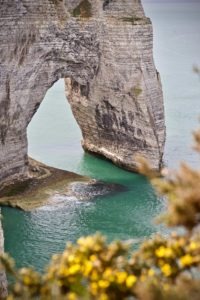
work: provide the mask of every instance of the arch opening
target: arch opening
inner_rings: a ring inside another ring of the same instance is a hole
[[[28,126],[27,132],[28,140],[28,154],[30,157],[42,162],[53,167],[65,169],[69,171],[74,171],[75,167],[75,161],[81,159],[83,152],[81,145],[82,133],[74,117],[69,103],[65,95],[64,79],[60,79],[54,83],[52,87],[48,90],[40,106]]]

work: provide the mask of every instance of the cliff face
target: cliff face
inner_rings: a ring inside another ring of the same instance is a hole
[[[88,150],[102,155],[131,170],[136,170],[135,155],[139,153],[148,158],[154,168],[158,168],[162,158],[165,134],[162,92],[158,74],[154,65],[152,51],[152,26],[150,21],[145,15],[139,0],[95,0],[40,0],[36,1],[28,0],[2,0],[0,4],[0,167],[0,181],[2,185],[18,179],[22,180],[28,176],[27,140],[26,129],[34,114],[37,110],[47,91],[59,78],[65,78],[67,96],[72,108],[75,117],[83,133],[83,147]]]

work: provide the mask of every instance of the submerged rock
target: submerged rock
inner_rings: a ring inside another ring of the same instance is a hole
[[[30,158],[29,168],[30,167],[29,174],[32,174],[30,178],[25,181],[13,183],[0,192],[0,205],[4,205],[19,208],[26,211],[30,211],[43,208],[58,208],[64,205],[68,205],[68,201],[74,201],[91,200],[98,196],[102,196],[110,193],[122,191],[126,188],[117,184],[111,184],[104,182],[95,180],[88,177],[79,175],[74,173],[54,168],[45,165]]]
[[[99,196],[103,196],[111,193],[122,192],[126,190],[127,189],[123,186],[118,184],[111,183],[107,183],[102,181],[92,180],[92,181],[88,183],[80,182],[76,183],[72,183],[70,186],[70,189],[73,195],[78,198],[82,200],[88,200]]]
[[[0,190],[11,183],[19,181],[26,181],[29,176],[29,164],[27,152],[27,127],[33,116],[39,107],[48,89],[60,78],[65,78],[67,96],[83,135],[83,147],[88,151],[102,155],[117,164],[130,170],[137,170],[136,154],[140,154],[149,159],[153,168],[158,169],[162,160],[165,135],[164,114],[162,92],[159,76],[154,64],[152,51],[153,45],[152,23],[145,15],[140,0],[107,1],[99,0],[62,0],[58,1],[46,0],[30,1],[26,0],[8,1],[1,1],[0,8],[0,175]]]

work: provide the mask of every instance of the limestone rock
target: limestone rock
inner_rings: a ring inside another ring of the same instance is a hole
[[[153,168],[159,168],[162,159],[165,136],[164,113],[163,107],[162,90],[158,74],[154,65],[152,50],[152,23],[145,16],[142,6],[139,0],[37,0],[8,0],[0,2],[0,168],[0,179],[1,187],[15,180],[22,180],[30,176],[29,171],[27,151],[27,127],[49,88],[60,78],[65,78],[67,95],[75,117],[81,129],[83,136],[83,147],[92,152],[100,154],[110,159],[115,163],[131,170],[137,170],[136,154],[141,154],[149,159]]]

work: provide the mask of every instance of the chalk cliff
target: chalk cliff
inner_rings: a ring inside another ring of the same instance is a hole
[[[67,98],[70,103],[75,117],[81,129],[83,136],[83,147],[87,150],[100,154],[110,159],[115,163],[131,170],[137,170],[135,157],[138,153],[148,158],[155,169],[159,168],[162,159],[165,136],[164,114],[162,92],[159,76],[154,64],[152,50],[153,36],[151,23],[144,13],[140,0],[36,0],[1,0],[0,5],[0,173],[1,187],[15,180],[24,180],[29,174],[27,151],[27,127],[49,88],[60,78],[65,78]]]

